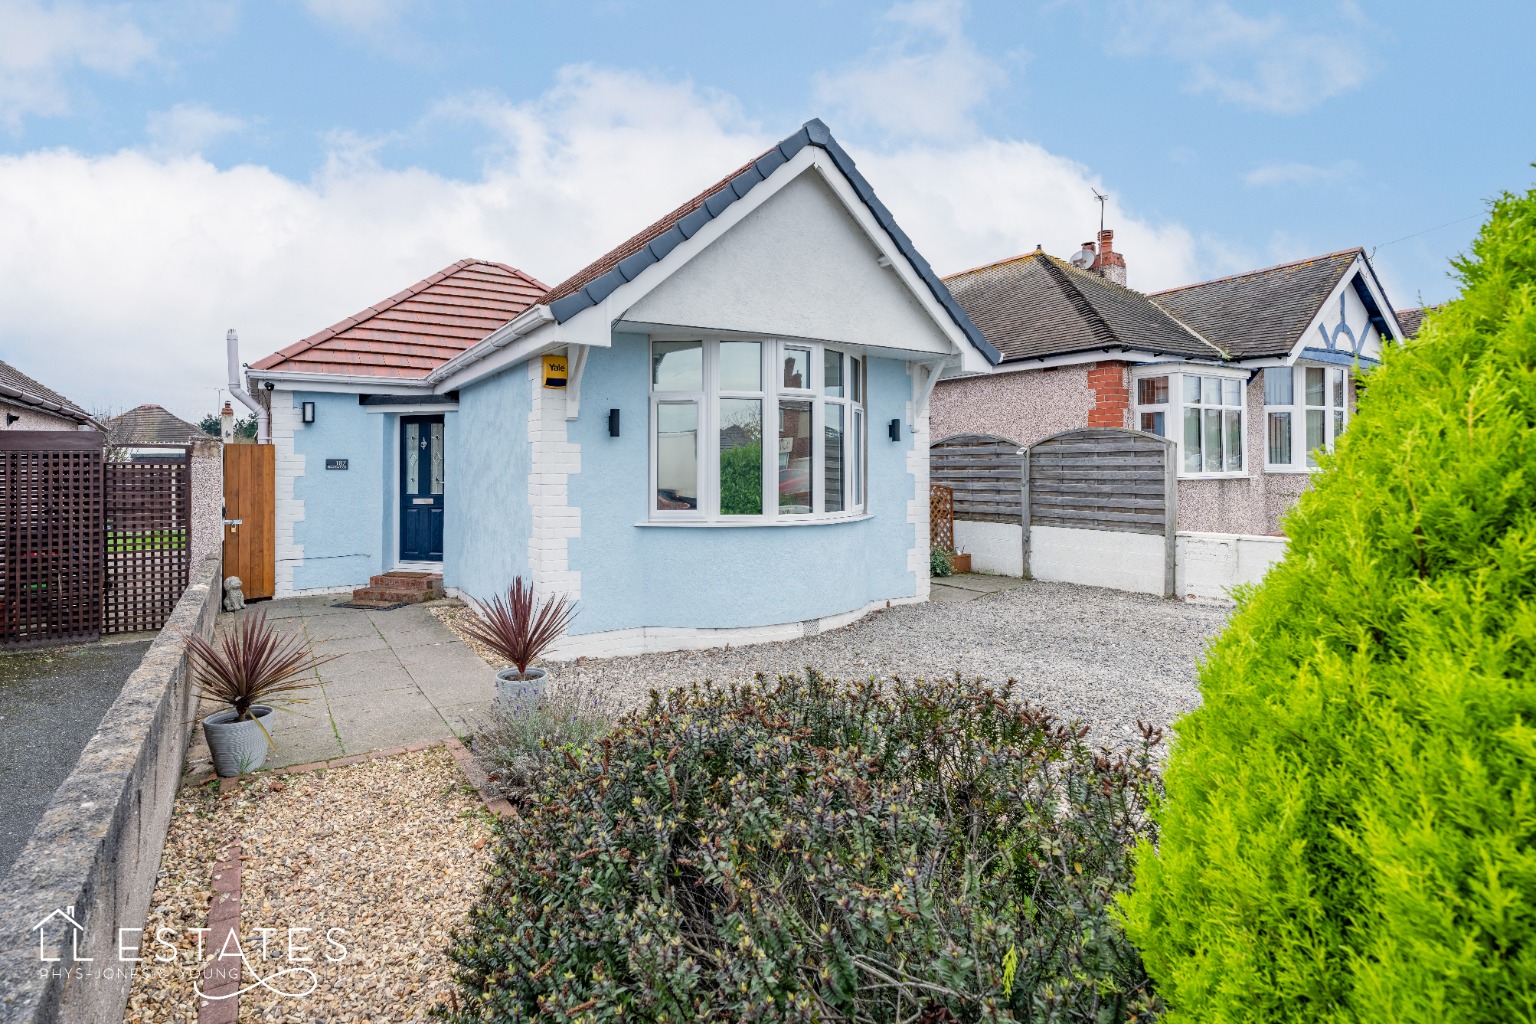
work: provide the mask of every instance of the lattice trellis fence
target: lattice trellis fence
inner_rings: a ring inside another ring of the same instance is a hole
[[[115,633],[157,630],[163,626],[188,583],[191,557],[191,470],[189,458],[178,462],[137,463],[108,462],[105,467],[105,553],[106,573],[102,632]]]
[[[954,493],[952,488],[944,485],[930,485],[930,543],[932,548],[952,553],[955,549],[954,532]]]

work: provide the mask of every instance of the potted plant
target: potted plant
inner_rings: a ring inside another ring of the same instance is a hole
[[[305,697],[293,696],[319,683],[312,670],[332,658],[315,658],[307,640],[298,634],[280,635],[269,626],[262,610],[238,622],[213,642],[193,634],[188,641],[194,684],[202,696],[228,706],[203,720],[203,728],[217,774],[222,777],[236,776],[261,768],[273,743],[271,736],[274,709],[305,702]]]
[[[535,599],[533,587],[517,576],[504,595],[493,596],[489,602],[480,602],[481,616],[467,620],[462,627],[468,635],[494,652],[513,667],[497,672],[497,695],[502,701],[543,693],[545,686],[547,670],[530,666],[566,631],[576,609],[564,596],[556,595],[540,602]]]

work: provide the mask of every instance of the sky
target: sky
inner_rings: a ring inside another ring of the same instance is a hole
[[[1524,0],[1240,3],[1226,0],[903,0],[776,0],[771,5],[608,0],[174,0],[157,3],[0,0],[0,357],[95,412],[155,403],[194,421],[220,404],[226,328],[237,328],[250,363],[387,297],[465,256],[510,263],[553,285],[814,116],[826,121],[927,259],[944,275],[1035,248],[1067,257],[1098,229],[1100,192],[1133,288],[1149,291],[1363,245],[1399,309],[1454,297],[1449,261],[1466,251],[1492,198],[1536,183],[1536,65],[1526,50],[1536,31],[1536,5]]]

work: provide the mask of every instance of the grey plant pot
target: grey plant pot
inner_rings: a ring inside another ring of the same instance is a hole
[[[519,674],[516,668],[508,668],[497,672],[496,679],[497,701],[504,704],[511,704],[521,699],[537,698],[546,692],[547,670],[531,666],[525,674]]]
[[[203,720],[203,729],[212,757],[216,773],[219,777],[235,777],[261,768],[265,763],[270,745],[262,727],[269,733],[273,730],[275,718],[272,707],[264,705],[252,705],[252,715],[261,722],[253,721],[235,722],[236,713],[232,707],[216,713]]]

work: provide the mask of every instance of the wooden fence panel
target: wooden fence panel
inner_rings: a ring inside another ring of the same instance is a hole
[[[930,482],[950,487],[954,493],[954,518],[961,520],[1018,523],[1022,512],[1020,500],[1021,472],[1021,446],[1007,439],[988,435],[959,435],[939,441],[930,448]]]
[[[154,631],[162,627],[188,584],[191,561],[191,450],[181,462],[107,462],[105,469],[105,546],[106,580],[103,620],[103,633]]]
[[[104,437],[96,431],[0,431],[0,646],[17,647],[96,640],[99,635],[103,581],[102,547]]]

